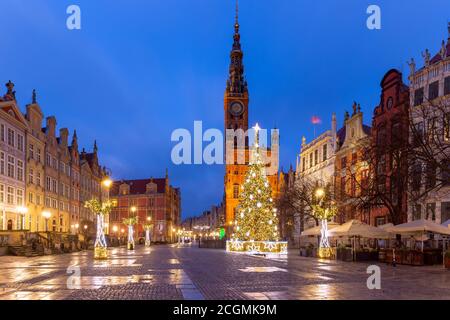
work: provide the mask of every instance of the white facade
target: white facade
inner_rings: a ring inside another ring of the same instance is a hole
[[[450,130],[449,126],[450,116],[450,22],[448,28],[448,39],[446,43],[443,40],[439,53],[431,58],[428,49],[423,53],[424,61],[424,67],[415,71],[415,63],[413,59],[410,64],[410,102],[412,120],[417,129],[424,134],[429,134],[430,123],[433,123],[433,130],[439,135],[444,135],[439,137],[443,143],[450,143]],[[450,218],[450,180],[449,184],[437,191],[430,192],[426,197],[414,202],[410,200],[408,202],[408,221],[427,218],[438,223],[442,223]],[[424,189],[424,170],[427,168],[422,167],[422,179],[420,188]],[[446,114],[447,122],[441,120]],[[446,147],[446,152],[450,152],[450,147]],[[438,169],[435,175],[441,175]],[[436,105],[443,108],[437,110]],[[439,118],[435,123],[435,117]]]
[[[25,190],[26,184],[25,180],[26,174],[26,157],[25,153],[26,143],[26,121],[20,112],[15,101],[2,101],[0,104],[0,226],[1,230],[18,230],[24,228],[25,212],[21,212],[21,208],[25,207],[25,199],[26,195]]]
[[[316,182],[321,185],[324,185],[328,183],[333,183],[334,175],[335,154],[337,146],[337,130],[336,115],[332,114],[331,130],[328,130],[320,135],[309,143],[306,143],[305,136],[302,139],[301,151],[297,158],[296,171],[296,175],[297,179],[305,179],[312,182]],[[315,226],[314,221],[310,220],[305,222],[305,229]],[[296,221],[295,225],[299,225],[299,221]]]
[[[334,174],[334,162],[337,143],[336,120],[335,114],[333,113],[332,120],[331,130],[328,130],[307,144],[304,136],[302,139],[301,151],[297,158],[296,175],[311,181],[317,181],[320,183],[325,183],[330,182],[331,184]]]

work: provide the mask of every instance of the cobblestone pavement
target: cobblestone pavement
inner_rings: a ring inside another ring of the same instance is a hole
[[[109,250],[110,258],[106,261],[94,261],[92,252],[82,252],[71,254],[30,258],[6,256],[0,257],[0,300],[21,299],[183,299],[195,300],[208,299],[265,299],[450,299],[450,271],[444,270],[441,266],[423,267],[399,266],[395,267],[379,264],[381,271],[381,290],[369,290],[366,285],[368,264],[321,260],[299,257],[295,251],[290,252],[287,258],[269,258],[227,253],[223,250],[203,249],[187,246],[153,246],[149,248],[139,247],[134,251],[128,251],[124,248],[117,248]],[[75,276],[79,269],[80,277]]]

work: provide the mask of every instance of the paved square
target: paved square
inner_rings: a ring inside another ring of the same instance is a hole
[[[291,251],[286,259],[260,257],[228,253],[222,250],[200,249],[193,246],[171,246],[137,247],[136,251],[128,251],[124,248],[109,249],[110,257],[106,262],[93,260],[93,252],[82,252],[71,254],[30,258],[6,256],[0,257],[0,300],[39,299],[70,299],[74,300],[97,299],[146,299],[155,300],[186,299],[191,300],[214,299],[228,300],[245,299],[263,300],[276,299],[450,299],[450,270],[444,270],[442,266],[424,267],[401,266],[394,267],[379,263],[381,270],[381,290],[369,290],[366,285],[368,263],[352,263],[299,257],[296,251]],[[79,267],[80,278],[73,277],[71,273]]]

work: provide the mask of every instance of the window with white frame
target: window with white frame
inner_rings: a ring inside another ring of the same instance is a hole
[[[47,153],[46,156],[46,165],[49,166],[51,165],[51,157],[49,153]]]
[[[46,197],[45,200],[45,205],[46,207],[50,207],[51,206],[51,202],[49,197]]]
[[[41,204],[41,196],[38,194],[36,194],[36,205],[40,206]]]
[[[31,167],[29,170],[28,183],[30,184],[34,184],[34,171]]]
[[[24,204],[24,191],[21,189],[17,189],[16,192],[16,204],[19,206],[23,206]]]
[[[24,165],[23,161],[19,160],[17,160],[17,180],[22,181],[23,181],[24,177]]]
[[[14,157],[8,155],[7,173],[8,177],[13,178],[14,178],[15,164]]]
[[[28,197],[28,202],[32,204],[34,203],[34,196],[32,192],[29,192]]]
[[[0,173],[1,175],[5,175],[5,154],[4,152],[0,152]]]
[[[7,189],[7,204],[12,205],[14,205],[14,188],[10,186],[8,186]]]
[[[0,129],[0,141],[5,142],[5,125],[3,124],[1,124]]]
[[[24,150],[24,139],[23,135],[19,134],[17,134],[17,149],[23,152]]]
[[[28,148],[29,152],[29,157],[30,159],[34,159],[34,145],[30,143],[29,146],[29,150]]]
[[[36,175],[36,184],[37,186],[41,186],[41,176],[40,172],[37,172]]]
[[[13,142],[15,141],[14,136],[14,131],[12,129],[8,128],[8,144],[13,147],[14,147],[15,143]]]
[[[5,186],[4,184],[0,184],[0,203],[2,203],[2,205],[5,201]]]
[[[57,181],[54,179],[52,179],[52,190],[54,193],[58,193],[58,188]]]
[[[36,150],[36,160],[39,162],[41,162],[41,150],[42,149],[38,148]]]

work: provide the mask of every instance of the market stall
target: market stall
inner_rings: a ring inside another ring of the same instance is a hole
[[[389,233],[401,235],[402,241],[397,243],[392,250],[386,251],[386,262],[391,263],[396,263],[412,265],[428,265],[441,264],[444,262],[443,258],[445,255],[446,241],[450,233],[450,228],[425,219],[422,219],[386,228]]]
[[[329,236],[335,239],[335,243],[337,248],[337,259],[347,261],[357,261],[378,260],[378,256],[379,246],[378,239],[388,239],[392,236],[389,232],[381,228],[370,226],[358,220],[351,220],[329,231]]]

